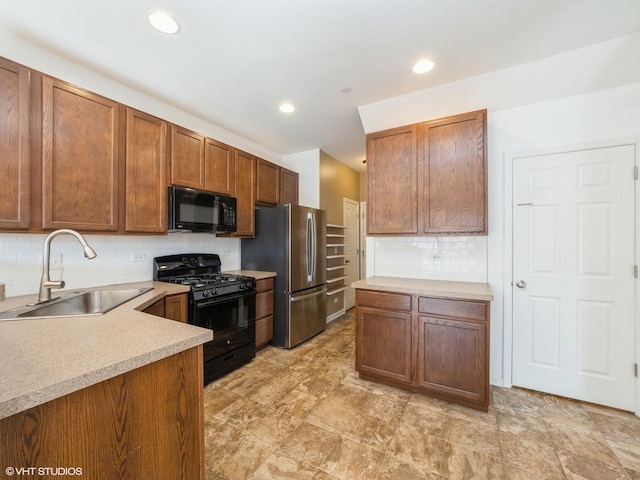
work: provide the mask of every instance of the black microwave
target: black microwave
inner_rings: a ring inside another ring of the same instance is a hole
[[[182,231],[215,233],[220,232],[237,232],[236,198],[190,188],[175,186],[170,186],[168,194],[168,228],[170,232]]]

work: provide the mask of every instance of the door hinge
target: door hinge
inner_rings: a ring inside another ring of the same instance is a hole
[[[638,180],[639,176],[639,170],[638,166],[635,166],[634,169],[634,180]]]
[[[637,379],[638,375],[638,363],[634,363],[634,375]]]

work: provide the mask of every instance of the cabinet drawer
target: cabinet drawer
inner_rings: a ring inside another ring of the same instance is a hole
[[[459,318],[467,320],[484,321],[487,319],[487,302],[478,302],[462,300],[454,300],[425,297],[419,297],[418,302],[418,309],[420,313],[424,313],[441,316]]]
[[[274,282],[273,278],[268,278],[266,279],[257,280],[256,283],[256,289],[258,293],[263,292],[270,290],[273,290],[273,286]]]
[[[356,302],[359,307],[368,307],[381,308],[385,310],[399,310],[405,312],[411,312],[411,295],[404,295],[400,293],[390,293],[362,290],[356,290]]]
[[[383,292],[373,291],[357,290],[356,296],[357,306],[366,306],[388,310],[407,311],[411,311],[411,296],[404,294],[385,293]]]
[[[273,290],[268,290],[270,291],[258,293],[256,296],[256,307],[255,311],[257,319],[261,318],[265,316],[273,314]]]

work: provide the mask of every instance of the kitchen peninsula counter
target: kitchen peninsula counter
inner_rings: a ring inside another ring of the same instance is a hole
[[[112,289],[154,287],[153,289],[101,315],[11,320],[0,320],[0,419],[4,418],[127,372],[197,346],[213,338],[211,331],[183,323],[154,316],[140,311],[165,296],[188,292],[188,287],[166,283],[148,281],[107,286],[100,289]],[[36,295],[9,298],[0,304],[0,309],[4,311],[35,301]],[[69,291],[56,291],[57,296]]]

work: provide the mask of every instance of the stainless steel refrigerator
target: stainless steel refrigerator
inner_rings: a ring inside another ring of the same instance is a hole
[[[241,265],[243,269],[271,271],[276,272],[274,291],[273,345],[284,348],[292,348],[326,329],[326,213],[322,210],[294,205],[259,208],[255,210],[256,236],[252,239],[241,239]]]

